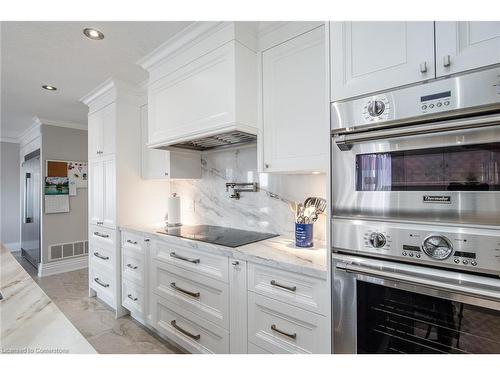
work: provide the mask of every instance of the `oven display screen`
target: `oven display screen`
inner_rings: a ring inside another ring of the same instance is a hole
[[[476,258],[476,253],[468,252],[459,251],[455,251],[454,254],[455,257],[471,258],[474,259]]]
[[[451,95],[451,91],[445,91],[447,92],[443,92],[429,95],[423,96],[421,98],[421,102],[438,99],[450,97]]]

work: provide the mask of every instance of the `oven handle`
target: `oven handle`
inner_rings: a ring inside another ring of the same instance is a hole
[[[481,299],[488,299],[496,302],[500,301],[500,292],[497,293],[472,287],[447,283],[416,276],[409,275],[402,273],[395,274],[394,272],[386,271],[365,266],[345,263],[338,263],[335,268],[351,273],[363,275],[372,277],[376,277],[396,282],[400,282],[418,287],[422,287],[459,294],[461,294]]]
[[[500,126],[500,115],[492,115],[459,120],[445,121],[422,125],[402,126],[377,130],[363,131],[356,131],[346,132],[345,130],[335,131],[332,132],[335,142],[341,151],[347,151],[351,149],[354,144],[377,140],[413,136],[444,132],[448,132],[485,127]]]

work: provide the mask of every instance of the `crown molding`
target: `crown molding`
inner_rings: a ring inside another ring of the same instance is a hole
[[[33,140],[41,135],[41,127],[42,123],[39,118],[35,116],[35,117],[32,118],[32,123],[29,128],[19,134],[18,138],[20,144],[26,144]]]
[[[79,101],[90,107],[96,103],[102,101],[113,102],[117,96],[121,96],[133,98],[140,102],[142,97],[144,97],[145,93],[144,89],[136,85],[113,78],[109,78],[92,90],[86,95],[79,99]]]
[[[146,70],[149,70],[165,59],[170,58],[178,54],[187,48],[210,36],[210,35],[231,23],[226,21],[222,22],[218,21],[198,21],[189,25],[167,40],[151,52],[136,62],[136,63]]]
[[[39,118],[41,119],[39,119],[43,125],[47,125],[60,127],[73,129],[87,131],[87,125],[79,123],[51,120]]]

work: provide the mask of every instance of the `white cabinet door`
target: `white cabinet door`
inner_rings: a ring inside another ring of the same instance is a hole
[[[441,76],[500,63],[500,22],[485,22],[481,21],[471,22],[446,22],[436,22],[436,64],[437,76]]]
[[[331,99],[334,101],[422,81],[435,77],[434,62],[434,22],[360,22],[332,22],[331,27],[330,47],[331,57]]]
[[[116,226],[116,172],[115,161],[114,156],[103,158],[102,165],[103,163],[103,177],[102,200],[102,207],[103,216],[102,221],[104,226],[108,228],[114,229]]]
[[[110,155],[115,153],[116,149],[116,103],[112,103],[99,111],[102,118],[102,155]]]
[[[91,224],[96,225],[100,225],[103,220],[103,187],[104,175],[103,164],[100,159],[91,159],[89,162],[89,174],[88,172],[89,180],[89,219]]]
[[[263,112],[264,172],[325,171],[328,165],[328,144],[325,140],[328,136],[327,106],[328,101],[326,88],[327,82],[327,75],[325,51],[325,27],[321,26],[315,29],[262,52],[263,86]]]
[[[246,354],[248,350],[247,313],[247,262],[245,261],[230,259],[229,272],[230,315],[230,354]]]
[[[88,115],[88,155],[89,159],[94,157],[100,156],[102,148],[102,121],[103,119],[101,115],[100,111]]]
[[[227,124],[235,121],[235,77],[233,73],[235,69],[234,62],[234,46],[230,42],[197,59],[167,76],[162,78],[150,86],[148,95],[149,115],[149,143],[159,143],[170,139],[196,135],[221,124]]]
[[[141,153],[142,163],[141,167],[143,179],[157,179],[180,178],[201,178],[201,156],[196,152],[186,152],[168,151],[159,149],[147,148],[148,136],[148,105],[141,106],[141,129],[142,149]]]

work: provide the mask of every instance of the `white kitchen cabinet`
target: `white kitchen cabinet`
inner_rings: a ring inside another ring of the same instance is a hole
[[[393,21],[373,22],[359,21],[361,22],[332,22],[330,29],[331,85],[331,100],[335,101],[430,79],[435,77],[434,62],[434,22],[397,22]]]
[[[231,354],[244,354],[248,352],[248,339],[247,324],[248,320],[247,309],[247,262],[245,261],[230,258],[229,275],[230,313],[230,350]]]
[[[240,131],[257,135],[257,56],[251,45],[248,26],[232,22],[196,23],[174,37],[172,44],[177,45],[174,50],[170,44],[160,47],[144,58],[140,63],[150,74],[150,82],[148,86],[148,104],[149,108],[148,147],[160,147],[231,131]]]
[[[94,112],[89,114],[88,119],[88,130],[89,134],[88,141],[88,150],[89,158],[110,155],[115,153],[115,149],[116,113],[116,106],[114,102]]]
[[[262,52],[262,94],[263,148],[264,172],[301,172],[326,171],[328,164],[328,143],[324,141],[329,127],[326,106],[328,102],[327,93],[327,84],[328,78],[325,51],[325,26],[323,25]]]
[[[115,159],[113,155],[96,158],[90,160],[89,173],[90,186],[89,193],[89,212],[90,224],[95,225],[101,225],[113,229],[116,227],[116,205],[115,166]]]
[[[195,152],[171,151],[151,148],[147,147],[148,139],[148,105],[141,106],[141,136],[142,142],[141,161],[142,175],[143,179],[167,179],[171,178],[186,179],[194,179],[201,178],[201,157],[199,153]]]
[[[436,26],[436,73],[437,77],[500,63],[500,22],[496,21],[487,22],[483,21],[463,21],[459,22],[445,21],[437,21]]]
[[[103,298],[116,312],[117,318],[128,312],[122,307],[123,297],[131,293],[122,294],[121,270],[121,253],[120,238],[117,227],[126,223],[130,224],[163,218],[168,194],[168,185],[144,181],[141,176],[141,140],[140,107],[144,102],[144,92],[129,84],[111,78],[80,100],[89,107],[89,127],[88,131],[89,149],[89,253],[102,255],[104,259],[98,257],[89,263],[89,274],[100,273],[110,286],[106,287],[89,277],[89,295]],[[142,314],[143,295],[140,303],[132,304],[133,300],[125,302],[128,307],[134,306]],[[137,286],[128,284],[124,286],[131,292]],[[104,264],[107,271],[102,271]]]

